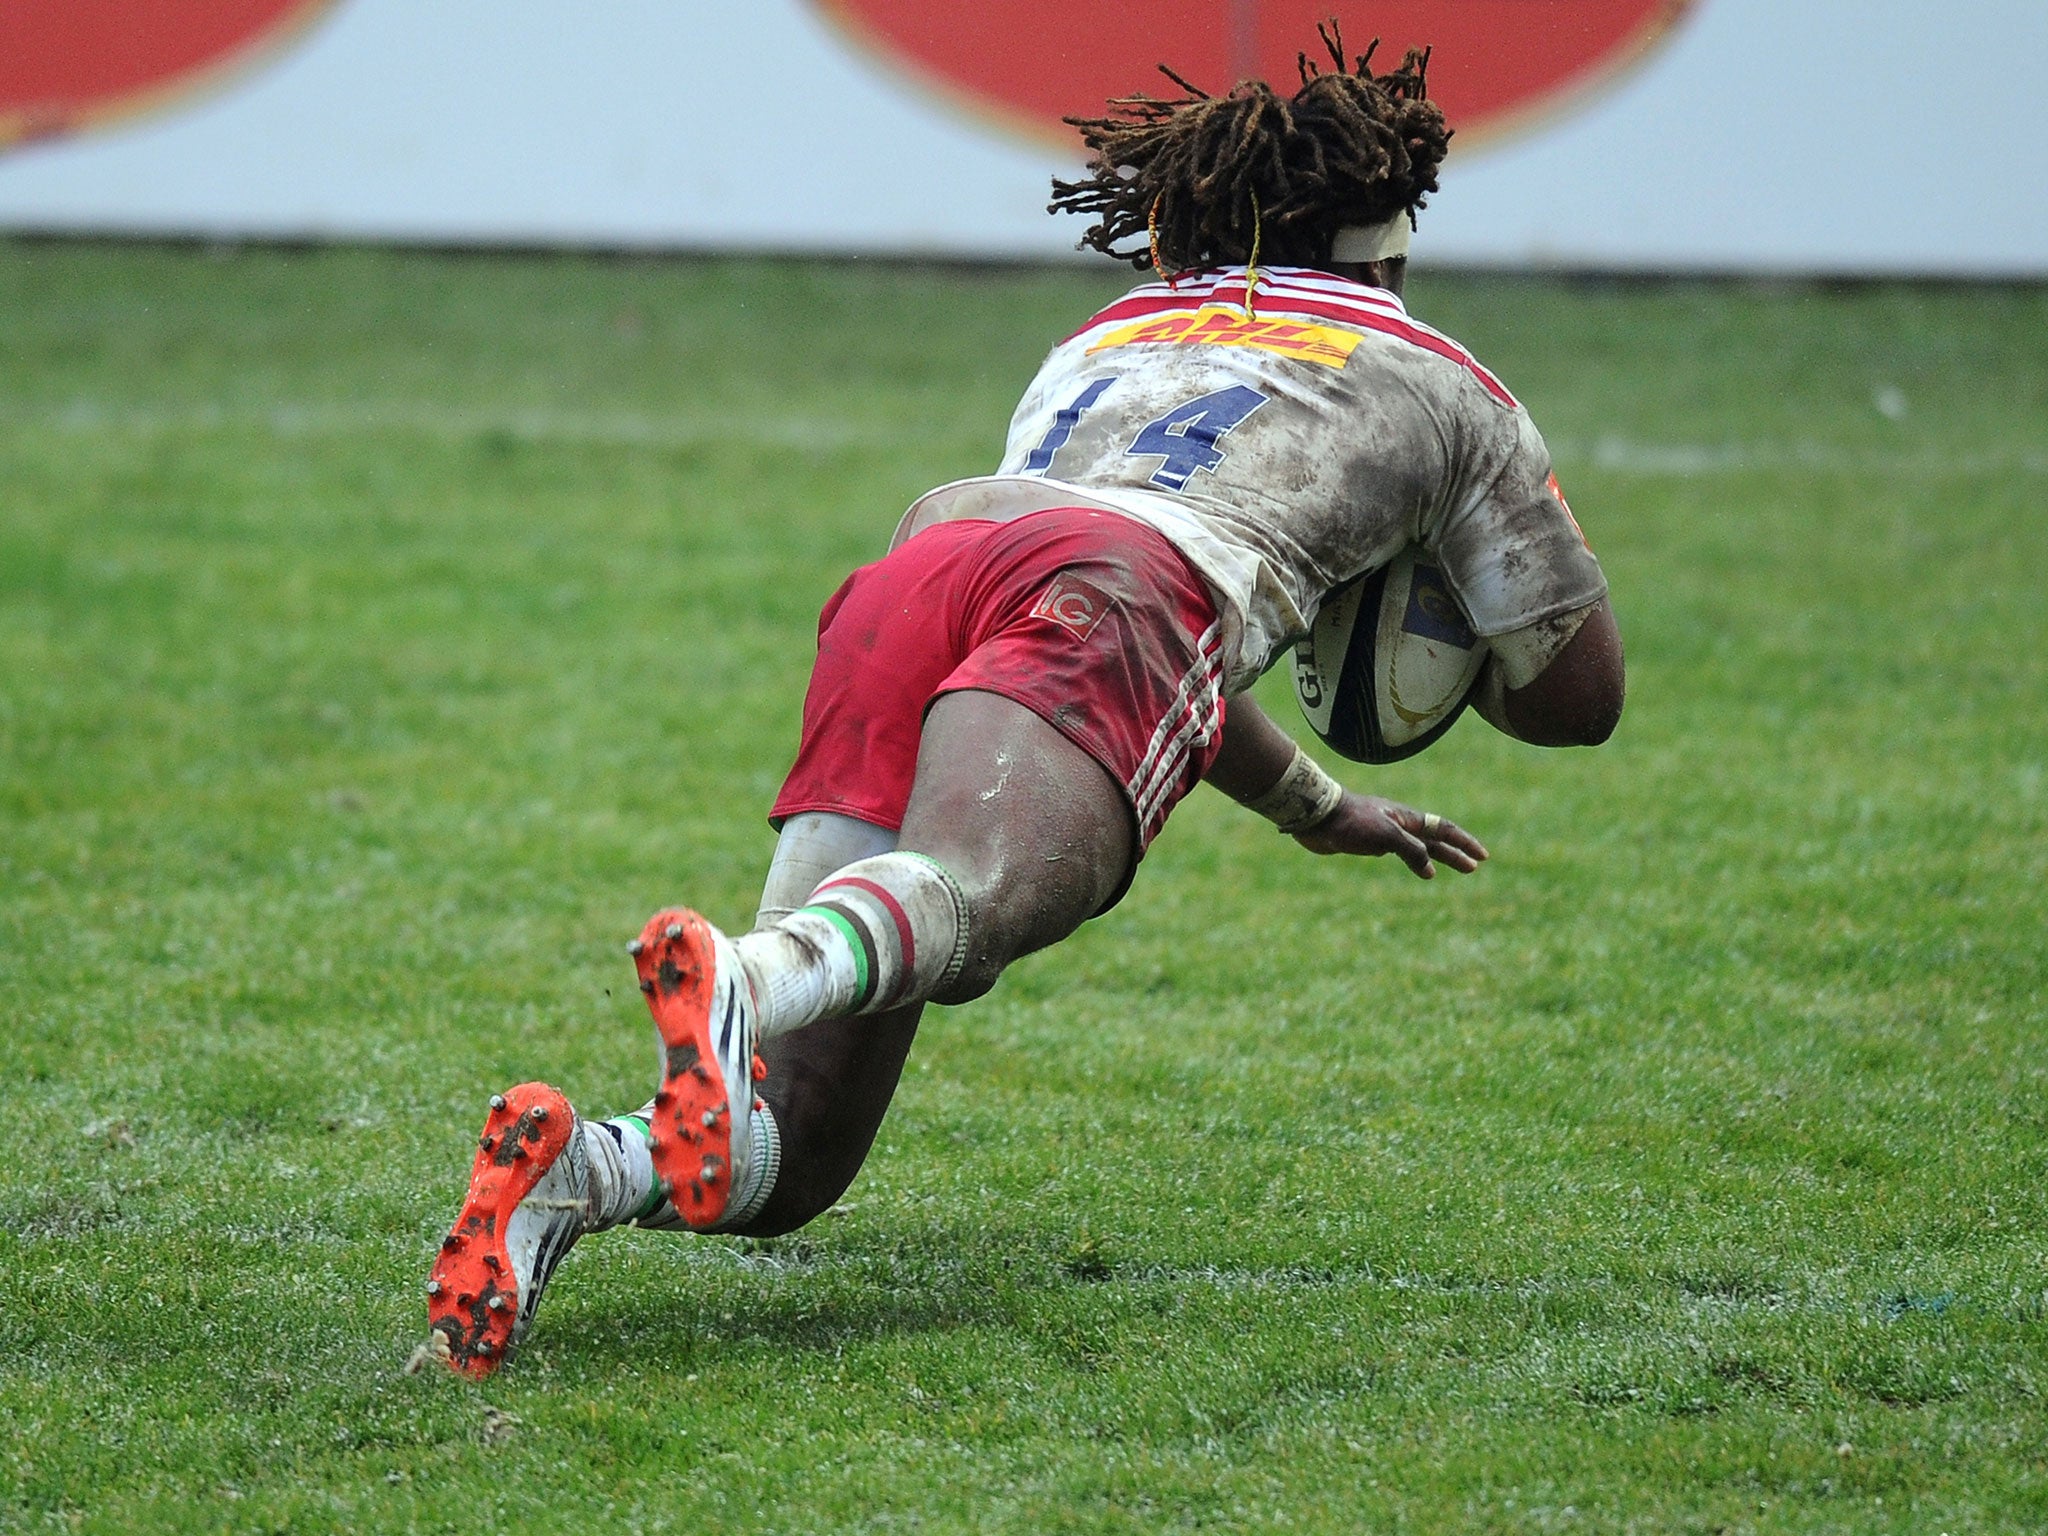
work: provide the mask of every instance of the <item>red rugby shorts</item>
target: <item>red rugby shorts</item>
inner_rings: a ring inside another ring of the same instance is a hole
[[[934,698],[960,689],[993,692],[1033,710],[1101,764],[1127,796],[1141,854],[1174,806],[1197,783],[1216,755],[1222,718],[1220,628],[1214,603],[1201,579],[1163,535],[1131,519],[1090,509],[1053,509],[1001,523],[967,519],[928,527],[880,562],[857,570],[824,606],[797,759],[772,809],[773,823],[803,811],[834,812],[893,829],[900,828],[912,786],[924,712]]]

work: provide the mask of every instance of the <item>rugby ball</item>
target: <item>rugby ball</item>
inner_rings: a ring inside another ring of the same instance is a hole
[[[1324,598],[1308,635],[1295,648],[1295,687],[1305,718],[1325,743],[1349,760],[1379,764],[1402,760],[1428,747],[1448,730],[1467,704],[1487,654],[1442,573],[1419,546],[1409,546],[1383,566],[1343,584]]]

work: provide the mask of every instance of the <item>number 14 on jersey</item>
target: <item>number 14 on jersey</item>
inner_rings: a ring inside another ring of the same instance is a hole
[[[1172,491],[1182,490],[1197,472],[1214,472],[1228,456],[1218,442],[1266,403],[1269,396],[1247,385],[1234,385],[1184,401],[1141,427],[1124,450],[1129,457],[1158,457],[1161,461],[1149,477],[1151,483]],[[1058,411],[1050,428],[1028,456],[1021,473],[1042,474],[1049,470],[1055,457],[1072,436],[1084,413],[1116,383],[1117,375],[1092,381],[1072,403]]]

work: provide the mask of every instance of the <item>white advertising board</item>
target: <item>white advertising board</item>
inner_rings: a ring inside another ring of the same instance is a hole
[[[1418,237],[1418,260],[1632,269],[2048,276],[2048,9],[2034,0],[1386,0],[1369,7],[1260,0],[1143,0],[1116,7],[1018,0],[967,7],[930,0],[169,0],[0,1],[0,230],[1036,258],[1070,256],[1079,226],[1044,215],[1049,177],[1078,164],[1056,121],[1117,91],[1154,89],[1161,58],[1215,89],[1251,69],[1275,74],[1332,9],[1402,42],[1436,42],[1432,81],[1463,133]]]

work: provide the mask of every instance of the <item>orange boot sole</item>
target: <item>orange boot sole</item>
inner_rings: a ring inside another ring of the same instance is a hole
[[[517,1283],[505,1244],[506,1228],[515,1209],[563,1152],[577,1120],[567,1098],[548,1084],[527,1082],[493,1097],[463,1206],[432,1267],[427,1287],[430,1328],[446,1342],[448,1362],[453,1369],[479,1379],[491,1374],[509,1354],[519,1312]]]
[[[714,985],[713,934],[707,921],[685,908],[657,911],[630,950],[663,1047],[662,1083],[654,1098],[650,1152],[657,1179],[683,1222],[698,1231],[714,1227],[728,1210],[732,1191],[731,1137],[734,1102],[751,1111],[751,1082],[734,1087],[725,1082],[710,1035]]]

